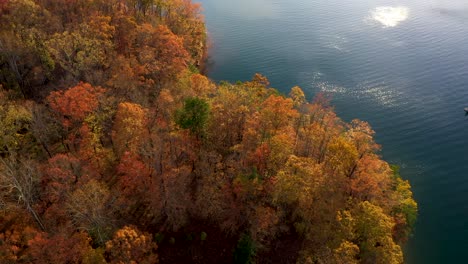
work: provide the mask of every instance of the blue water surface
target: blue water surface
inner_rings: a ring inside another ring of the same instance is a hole
[[[274,87],[287,94],[294,85],[300,85],[310,99],[317,92],[324,91],[333,94],[333,103],[339,116],[348,121],[357,118],[370,122],[376,133],[376,141],[383,146],[382,155],[388,162],[400,165],[402,176],[410,180],[420,211],[415,233],[405,247],[405,263],[468,263],[468,118],[462,109],[468,106],[468,0],[411,0],[391,1],[369,0],[200,0],[203,6],[211,42],[210,58],[212,62],[209,73],[214,80],[248,80],[257,72],[266,75]]]

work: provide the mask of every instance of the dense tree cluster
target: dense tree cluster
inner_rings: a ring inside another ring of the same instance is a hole
[[[214,84],[197,70],[204,57],[205,29],[199,6],[186,0],[0,0],[0,262],[5,263],[299,263],[403,263],[401,246],[409,236],[417,214],[417,207],[408,183],[399,176],[398,168],[390,166],[378,156],[379,147],[373,140],[374,132],[366,122],[355,120],[347,124],[336,116],[326,96],[319,95],[309,103],[300,87],[293,87],[288,97],[271,88],[265,76],[257,74],[248,82]]]

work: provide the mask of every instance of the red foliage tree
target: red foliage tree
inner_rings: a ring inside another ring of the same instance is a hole
[[[148,222],[158,218],[161,207],[160,191],[152,177],[154,173],[150,167],[143,163],[138,156],[129,152],[125,152],[123,155],[117,168],[118,177],[117,181],[118,195],[119,196],[118,203],[121,209],[119,211],[129,220],[133,220],[142,223],[148,223]]]
[[[29,251],[32,257],[34,263],[40,264],[61,263],[67,263],[72,264],[77,263],[82,263],[82,261],[88,252],[92,250],[90,243],[91,240],[86,233],[75,233],[70,236],[63,234],[58,234],[53,236],[49,236],[44,233],[39,233],[35,238],[29,241]]]
[[[49,228],[59,228],[64,225],[68,225],[70,220],[69,215],[66,211],[64,205],[69,196],[75,189],[77,185],[87,181],[93,177],[91,172],[87,170],[87,169],[80,160],[71,155],[59,154],[48,160],[50,161],[43,167],[43,175],[41,181],[42,192],[40,208],[43,213],[46,224]]]
[[[41,183],[44,189],[43,194],[47,196],[43,198],[51,203],[55,203],[65,198],[64,197],[78,181],[80,173],[81,165],[79,160],[71,155],[59,154],[49,160],[45,168]]]
[[[80,82],[79,84],[65,91],[59,91],[53,92],[46,98],[52,109],[56,111],[62,115],[62,122],[65,127],[70,127],[74,123],[83,121],[86,116],[97,108],[99,104],[99,97],[106,91],[100,87],[94,87],[87,83]]]

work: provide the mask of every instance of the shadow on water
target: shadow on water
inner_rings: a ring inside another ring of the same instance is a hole
[[[468,8],[462,9],[454,9],[444,8],[438,7],[440,8],[433,8],[432,11],[438,13],[439,15],[451,17],[461,19],[468,19]]]

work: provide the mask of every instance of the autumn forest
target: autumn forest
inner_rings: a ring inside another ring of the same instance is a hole
[[[400,177],[398,168],[382,160],[370,124],[356,119],[346,124],[335,114],[327,93],[307,99],[301,87],[293,87],[286,96],[271,87],[267,77],[257,74],[250,81],[234,83],[215,83],[202,74],[207,54],[207,35],[200,5],[187,0],[0,0],[0,263],[353,263],[403,263],[402,246],[411,234],[417,215],[417,207],[408,182]]]

